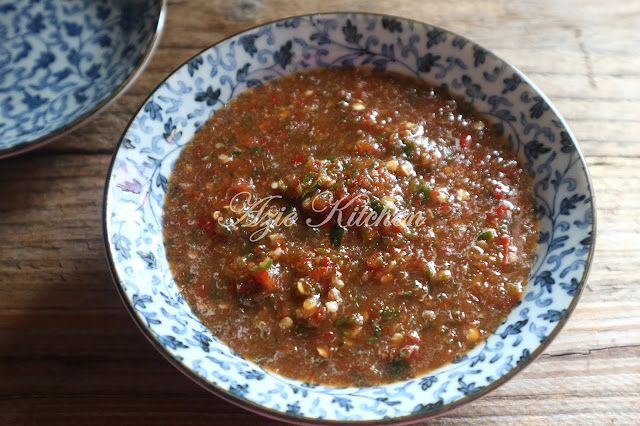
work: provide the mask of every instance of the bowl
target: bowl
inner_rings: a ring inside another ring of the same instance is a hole
[[[176,368],[214,394],[248,409],[273,418],[298,423],[408,423],[435,416],[474,399],[498,387],[534,360],[560,331],[579,299],[592,259],[594,247],[595,212],[592,188],[584,159],[570,130],[550,102],[523,74],[481,46],[448,31],[423,23],[387,15],[336,13],[292,17],[258,26],[219,42],[190,59],[167,78],[144,103],[124,133],[114,155],[106,183],[104,203],[104,234],[109,262],[117,288],[136,323],[153,344]],[[239,356],[206,329],[185,302],[177,288],[167,264],[162,237],[163,197],[170,172],[182,149],[202,124],[220,107],[247,88],[276,77],[312,67],[354,66],[361,65],[413,75],[447,88],[470,102],[504,132],[532,177],[540,226],[534,264],[522,299],[493,334],[460,359],[417,378],[387,385],[366,387],[336,387],[312,385],[274,374]]]
[[[131,84],[151,57],[163,27],[166,5],[166,0],[69,0],[62,2],[48,0],[39,2],[6,2],[0,5],[0,159],[30,150],[49,142],[74,129],[104,107]]]

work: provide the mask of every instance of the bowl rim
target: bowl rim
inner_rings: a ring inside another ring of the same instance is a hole
[[[415,19],[384,13],[349,11],[341,11],[299,14],[262,22],[234,33],[217,41],[194,54],[175,68],[151,91],[129,121],[114,149],[112,158],[109,165],[103,197],[103,235],[108,266],[117,291],[134,322],[155,349],[180,372],[207,391],[222,399],[250,412],[272,419],[300,425],[316,424],[321,425],[351,424],[364,425],[382,424],[404,425],[438,417],[487,395],[504,384],[536,360],[558,335],[571,316],[583,292],[593,261],[597,236],[597,224],[595,194],[591,177],[583,154],[573,133],[565,120],[546,95],[523,72],[494,52],[468,38],[445,28]],[[586,179],[586,188],[590,199],[591,241],[585,261],[585,267],[579,281],[581,285],[572,297],[571,302],[567,307],[567,316],[558,321],[543,342],[540,343],[525,362],[516,365],[505,374],[483,387],[481,391],[463,397],[456,401],[449,402],[439,409],[425,413],[373,420],[330,420],[307,417],[295,417],[237,396],[209,382],[174,357],[152,334],[149,329],[135,312],[130,300],[121,284],[109,239],[107,209],[109,202],[109,190],[112,184],[112,174],[116,159],[129,129],[144,106],[152,97],[170,78],[190,61],[212,48],[231,39],[238,37],[264,26],[271,25],[291,19],[300,18],[342,16],[354,15],[392,18],[418,25],[425,25],[456,37],[481,48],[501,62],[518,76],[535,91],[547,105],[567,133],[577,154]]]
[[[46,134],[34,139],[24,140],[12,146],[0,150],[0,160],[25,153],[43,146],[56,140],[72,132],[83,125],[87,123],[110,106],[118,98],[128,90],[142,73],[154,55],[160,41],[165,25],[168,0],[155,0],[160,3],[160,7],[155,28],[151,39],[145,48],[143,56],[131,71],[125,80],[106,97],[95,105],[89,110],[71,121],[53,130]],[[130,123],[126,126],[129,127]]]

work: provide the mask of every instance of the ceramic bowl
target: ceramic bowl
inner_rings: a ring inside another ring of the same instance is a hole
[[[44,0],[0,3],[0,158],[18,154],[49,142],[75,128],[111,101],[131,83],[149,59],[160,35],[164,21],[166,0]]]
[[[223,40],[189,60],[166,79],[144,103],[127,128],[114,155],[106,185],[104,204],[104,232],[110,266],[118,289],[133,318],[155,347],[186,375],[216,395],[267,416],[299,423],[403,423],[435,416],[478,397],[504,383],[541,353],[562,327],[575,306],[584,285],[593,253],[595,220],[593,195],[586,164],[568,127],[544,95],[521,72],[470,40],[428,24],[383,15],[338,13],[295,17],[265,24]],[[541,222],[536,258],[522,300],[492,335],[459,360],[415,379],[382,386],[364,387],[332,387],[311,385],[274,374],[237,355],[204,327],[179,293],[168,267],[161,232],[164,195],[168,176],[182,148],[214,112],[245,89],[272,78],[308,68],[361,65],[413,75],[448,88],[483,112],[505,133],[534,180],[537,207]]]

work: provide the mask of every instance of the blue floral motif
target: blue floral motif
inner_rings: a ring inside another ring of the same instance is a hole
[[[473,49],[474,63],[474,67],[476,68],[480,66],[482,64],[484,64],[487,56],[487,51],[482,48],[478,46],[474,46]]]
[[[445,42],[447,39],[447,35],[445,31],[438,29],[433,28],[426,33],[427,39],[427,43],[426,45],[428,49],[441,43]]]
[[[219,98],[221,93],[220,89],[213,90],[211,85],[205,91],[196,93],[195,96],[195,100],[199,102],[205,101],[207,106],[212,106],[217,102]]]
[[[178,348],[188,348],[188,346],[184,345],[184,344],[173,336],[171,335],[168,335],[164,336],[157,336],[159,342],[168,348],[174,350]]]
[[[157,268],[157,264],[156,261],[154,254],[150,252],[144,252],[138,251],[136,254],[145,262],[147,267],[151,269],[153,269]]]
[[[255,41],[258,36],[259,35],[252,34],[251,35],[247,35],[240,38],[240,43],[245,51],[247,53],[252,57],[257,53],[257,49],[255,46]]]
[[[234,385],[230,386],[229,391],[230,393],[239,397],[245,397],[248,393],[248,384],[243,384],[245,385]]]
[[[135,16],[135,23],[125,28],[125,15],[130,12],[127,2],[111,0],[67,0],[63,2],[52,0],[39,0],[0,4],[0,158],[35,146],[58,135],[62,129],[72,127],[97,110],[109,99],[123,88],[126,81],[142,63],[154,40],[154,35],[158,27],[163,0],[148,0]]]
[[[109,258],[120,290],[130,310],[169,355],[179,362],[184,373],[207,383],[213,392],[227,395],[240,403],[248,402],[281,417],[308,420],[384,422],[390,418],[405,421],[429,417],[485,393],[528,364],[550,342],[550,337],[567,319],[583,285],[594,248],[594,205],[587,170],[573,137],[549,102],[529,84],[525,77],[486,50],[455,34],[421,23],[395,17],[360,14],[331,14],[306,16],[266,24],[223,41],[188,61],[154,91],[131,123],[117,149],[107,183],[104,216]],[[243,90],[288,73],[313,67],[362,66],[414,75],[447,88],[469,101],[503,131],[532,176],[540,228],[536,257],[523,297],[497,331],[463,357],[424,376],[383,386],[363,387],[330,387],[307,384],[277,375],[238,356],[207,330],[186,304],[170,274],[162,240],[162,208],[167,179],[182,148],[211,114]],[[37,94],[29,92],[30,102],[38,104]],[[84,61],[81,51],[75,50],[79,61]],[[30,56],[32,47],[20,46]],[[59,69],[61,82],[68,77]]]
[[[561,283],[560,286],[571,296],[573,296],[581,287],[581,283],[573,277],[570,282],[571,283]]]
[[[187,66],[188,71],[191,77],[192,75],[193,77],[194,72],[199,69],[199,67],[203,64],[203,60],[201,56],[197,56],[188,61]]]
[[[529,350],[528,349],[524,349],[520,357],[516,363],[518,366],[522,367],[528,363],[531,359],[531,355]]]
[[[292,59],[293,55],[291,51],[292,47],[292,41],[290,40],[283,44],[277,52],[274,53],[274,60],[278,65],[284,69],[288,66]]]
[[[336,395],[331,402],[337,404],[343,409],[347,412],[353,409],[352,401],[350,399],[342,397],[337,396]]]
[[[460,391],[465,395],[469,395],[480,392],[482,388],[477,387],[474,382],[468,384],[464,382],[463,378],[459,378],[458,381],[459,386],[458,389]]]
[[[508,92],[513,91],[515,91],[522,82],[522,80],[519,75],[514,73],[511,77],[506,78],[503,80],[504,84],[504,88],[501,93],[504,95]]]
[[[553,277],[551,270],[546,270],[537,275],[534,280],[534,285],[539,285],[545,289],[550,293],[552,292],[552,285],[555,284],[555,280]],[[552,251],[551,249],[548,251]]]
[[[383,28],[392,33],[396,32],[401,33],[403,32],[402,22],[397,19],[390,17],[382,17],[381,22],[382,28]]]
[[[525,319],[525,320],[516,321],[516,322],[512,324],[508,324],[504,329],[505,330],[498,334],[504,339],[511,335],[516,335],[522,333],[522,328],[527,324],[529,320]]]
[[[342,27],[342,31],[344,35],[344,38],[347,43],[355,44],[357,45],[363,36],[358,31],[357,26],[353,25],[350,19],[347,19],[346,24]]]
[[[564,309],[560,311],[556,310],[549,310],[545,313],[538,315],[538,317],[548,321],[551,322],[556,322],[562,319],[563,319],[567,318],[568,314],[567,310],[565,309]]]
[[[527,156],[527,158],[536,159],[541,155],[548,153],[551,149],[546,146],[540,142],[536,140],[532,140],[525,145],[525,153]]]
[[[430,387],[435,383],[437,382],[437,377],[431,376],[427,376],[420,380],[420,386],[422,390],[426,390]]]
[[[417,71],[427,73],[431,71],[432,67],[437,64],[441,57],[440,55],[435,55],[431,53],[428,53],[423,56],[417,59]]]
[[[301,411],[299,402],[296,402],[292,404],[287,404],[287,409],[285,413],[292,416],[301,416]]]

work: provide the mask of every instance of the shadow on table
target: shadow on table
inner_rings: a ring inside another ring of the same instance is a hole
[[[241,409],[205,391],[170,365],[146,340],[125,309],[112,281],[105,258],[101,220],[102,187],[110,155],[95,155],[36,152],[24,156],[3,161],[0,168],[0,424],[48,424],[58,422],[68,424],[132,423],[244,425],[278,424]]]

